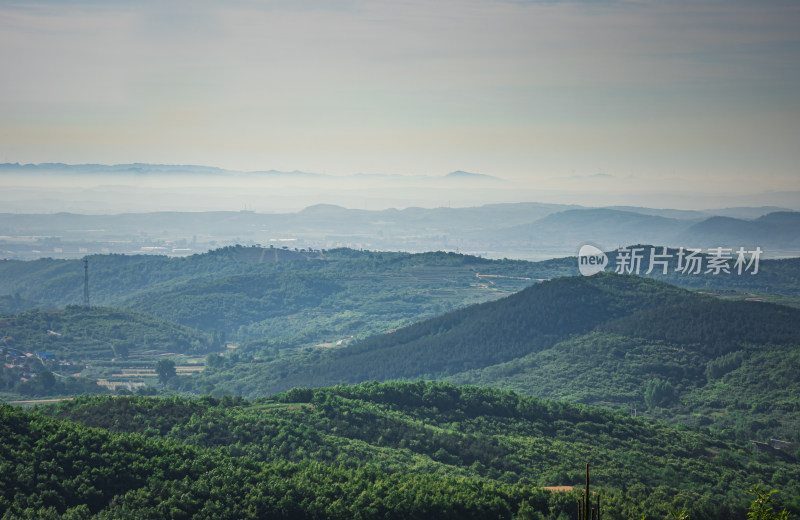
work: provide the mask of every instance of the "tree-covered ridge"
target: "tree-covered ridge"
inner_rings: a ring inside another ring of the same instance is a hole
[[[583,461],[592,461],[593,481],[602,492],[608,518],[664,517],[672,510],[688,509],[692,518],[743,518],[747,500],[744,492],[757,484],[779,490],[781,503],[793,511],[800,509],[800,471],[797,463],[769,458],[699,432],[669,427],[664,424],[618,412],[546,400],[493,389],[418,382],[414,383],[370,383],[321,389],[297,389],[252,403],[236,398],[188,400],[133,397],[79,399],[41,410],[60,418],[193,445],[268,464],[287,461],[379,474],[426,475],[437,478],[477,480],[525,489],[548,485],[579,485],[583,479]],[[574,505],[570,497],[567,512],[572,519]]]
[[[500,271],[529,272],[529,262],[492,260],[452,253],[412,253],[360,251],[345,249],[300,252],[274,248],[232,246],[186,257],[169,257],[154,255],[93,255],[89,257],[91,296],[95,304],[112,304],[139,294],[170,289],[174,284],[183,284],[189,281],[210,281],[236,275],[267,275],[286,271],[314,273],[321,272],[349,275],[400,272],[422,266],[459,267],[496,267]],[[76,296],[73,291],[83,287],[83,261],[41,259],[33,261],[0,260],[0,294],[15,294],[54,306],[60,306],[80,302],[81,292]]]
[[[800,410],[792,404],[792,395],[800,394],[800,383],[794,374],[800,366],[796,352],[800,335],[800,310],[761,302],[725,301],[645,278],[608,273],[591,277],[562,278],[539,284],[506,298],[460,310],[338,349],[297,351],[288,356],[266,356],[243,365],[216,357],[198,380],[180,380],[183,390],[213,388],[251,397],[296,387],[395,379],[442,378],[460,384],[496,386],[538,396],[634,411],[711,428],[739,440],[767,440],[774,437],[799,443]],[[700,395],[719,395],[703,404]]]
[[[744,344],[792,344],[800,341],[800,310],[764,302],[730,301],[710,300],[706,298],[688,299],[676,305],[666,305],[647,308],[617,319],[601,328],[606,331],[626,336],[665,341],[675,344],[694,346],[707,355],[716,356],[725,354]]]
[[[487,260],[453,253],[408,253],[357,251],[346,249],[323,251],[291,251],[282,249],[236,246],[184,258],[145,256],[102,255],[89,257],[90,300],[94,304],[127,308],[150,313],[210,332],[217,329],[241,340],[280,336],[284,343],[319,343],[334,337],[365,336],[439,314],[469,304],[498,298],[535,283],[535,278],[550,277],[531,272],[529,262]],[[83,290],[83,264],[77,261],[43,259],[31,262],[0,261],[0,294],[20,294],[16,309],[26,302],[39,302],[38,306],[54,308],[81,301]]]
[[[688,339],[710,359],[718,355],[703,339],[711,334],[721,343],[786,343],[800,336],[800,310],[751,302],[726,302],[645,278],[604,273],[593,277],[566,277],[538,284],[503,299],[465,308],[330,352],[313,354],[291,364],[283,360],[240,368],[239,381],[248,381],[258,373],[263,375],[262,390],[268,392],[299,386],[321,386],[340,382],[357,383],[363,381],[423,377],[427,378],[446,377],[511,361],[551,348],[562,341],[598,330],[615,331],[626,337],[652,337],[669,333],[663,340],[675,339],[674,344],[681,345]],[[740,328],[751,323],[755,326],[740,337]],[[252,394],[258,390],[248,387],[239,393]],[[225,376],[209,374],[216,382]],[[691,320],[680,319],[685,315],[691,316]]]
[[[674,423],[683,423],[706,427],[721,435],[741,441],[779,439],[799,443],[800,408],[795,397],[800,394],[800,383],[796,375],[800,367],[797,345],[739,345],[731,353],[717,357],[679,344],[595,332],[556,344],[551,348],[513,361],[455,375],[446,379],[461,384],[485,384],[550,398],[627,410],[662,418]]]
[[[317,251],[234,246],[182,258],[147,255],[94,255],[89,258],[90,299],[93,304],[135,309],[164,316],[188,326],[224,330],[230,338],[239,333],[242,339],[256,339],[277,333],[285,341],[320,341],[316,331],[331,336],[354,335],[362,337],[443,313],[468,304],[491,300],[522,289],[540,280],[578,274],[576,257],[536,262],[493,260],[452,253],[434,252],[418,254],[341,249]],[[0,305],[15,313],[33,307],[58,308],[83,302],[83,263],[78,260],[42,259],[28,262],[0,260]],[[674,272],[673,265],[666,277],[656,270],[651,276],[685,287],[726,289],[796,297],[800,295],[799,259],[761,260],[758,275],[687,275]],[[297,290],[306,297],[298,299],[292,292]],[[613,263],[616,252],[608,254]]]
[[[739,272],[735,265],[738,256],[736,248],[731,248],[729,259],[725,262],[726,269],[709,271],[708,257],[713,254],[714,247],[709,243],[706,248],[697,247],[696,243],[683,249],[683,254],[687,256],[692,248],[700,251],[697,256],[702,259],[700,271],[696,273],[694,269],[687,269],[688,263],[680,261],[681,251],[677,248],[664,248],[660,246],[647,244],[639,244],[606,251],[609,260],[608,271],[613,271],[624,265],[626,269],[631,268],[631,256],[641,255],[640,269],[635,274],[663,281],[681,287],[696,289],[711,289],[749,293],[781,295],[795,297],[800,296],[800,258],[767,259],[760,257],[758,262]],[[578,259],[573,257],[544,261],[541,265],[553,268],[559,265],[575,265],[575,270],[570,274],[577,274]],[[654,264],[652,272],[649,272],[651,255],[656,259],[663,254],[667,254],[667,268],[664,274],[662,265]],[[747,248],[748,252],[745,257],[748,261],[752,259],[751,249]],[[734,239],[730,245],[740,245]]]
[[[549,511],[549,493],[539,490],[478,479],[399,473],[389,474],[368,468],[353,470],[312,462],[298,464],[282,461],[267,463],[230,455],[229,449],[211,450],[172,441],[112,432],[45,417],[0,404],[0,513],[5,518],[53,519],[268,518],[284,519],[417,518],[511,518],[523,512]],[[564,507],[553,501],[556,513]]]
[[[233,247],[186,259],[111,256],[99,258],[130,276],[158,280],[126,304],[144,307],[162,317],[187,319],[213,332],[208,337],[189,331],[191,353],[217,352],[226,336],[212,330],[249,319],[244,332],[260,338],[222,356],[210,355],[203,374],[165,378],[167,389],[203,394],[261,396],[298,386],[319,386],[375,380],[441,378],[460,383],[494,385],[546,397],[640,411],[724,431],[733,438],[763,440],[773,437],[796,442],[800,412],[792,406],[792,396],[800,392],[794,371],[798,316],[797,310],[755,302],[725,302],[644,278],[606,273],[589,278],[569,277],[538,284],[508,298],[442,315],[443,311],[489,292],[495,297],[505,294],[503,283],[530,284],[530,263],[488,260],[449,253],[404,254],[345,250],[298,252],[276,249]],[[74,331],[85,338],[83,347],[102,355],[119,357],[152,347],[161,333],[180,338],[185,331],[157,321],[151,324],[158,332],[139,332],[98,316],[97,334]],[[47,320],[37,319],[33,343],[47,347],[64,332]],[[30,395],[53,395],[43,378],[37,387],[26,382]],[[3,368],[4,389],[11,390],[21,377]],[[388,334],[382,332],[428,315],[440,316]],[[777,266],[793,266],[789,260],[765,265],[755,280]],[[341,341],[341,348],[284,348],[295,344],[334,346]],[[76,321],[96,311],[70,307]],[[182,350],[168,339],[162,352]],[[63,393],[80,393],[83,384]],[[761,380],[747,373],[769,374]],[[254,322],[270,312],[273,317]],[[371,332],[376,336],[358,343]],[[713,396],[706,404],[701,396]]]

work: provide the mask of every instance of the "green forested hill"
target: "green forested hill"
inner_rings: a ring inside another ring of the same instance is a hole
[[[535,395],[626,409],[630,408],[668,418],[679,416],[685,421],[724,428],[738,438],[780,436],[799,442],[800,408],[785,399],[800,392],[800,383],[793,370],[800,368],[797,350],[800,339],[800,310],[761,302],[726,301],[680,289],[652,279],[608,273],[591,277],[564,278],[538,284],[509,297],[460,310],[342,348],[327,351],[313,350],[275,359],[262,359],[248,365],[217,365],[202,375],[202,381],[242,395],[260,395],[299,386],[320,386],[376,380],[424,378],[510,388]],[[738,371],[760,374],[769,383],[725,393],[718,399],[703,403],[699,396],[736,379]],[[734,420],[737,410],[743,413],[758,402],[758,421]],[[773,363],[784,368],[775,371]]]
[[[556,344],[551,348],[508,362],[451,376],[446,379],[458,383],[485,384],[551,398],[628,410],[681,423],[707,427],[720,434],[743,441],[776,438],[794,442],[799,442],[800,408],[796,399],[800,392],[800,382],[797,377],[800,365],[797,345],[741,345],[728,354],[714,357],[681,345],[616,335],[598,331]]]
[[[160,332],[143,332],[124,323],[139,320],[124,316],[113,326],[94,327],[81,323],[81,315],[64,311],[77,325],[37,319],[31,341],[48,352],[64,342],[46,330],[81,338],[79,347],[115,355],[151,347],[163,333],[170,337],[161,352],[218,353],[223,332],[241,347],[236,352],[210,356],[203,374],[175,377],[165,386],[176,391],[261,396],[299,386],[319,386],[375,380],[444,378],[454,382],[499,386],[541,396],[627,409],[714,428],[739,439],[764,439],[771,435],[800,441],[800,412],[791,397],[800,394],[800,383],[791,371],[800,368],[796,352],[800,336],[798,310],[757,302],[723,301],[649,279],[608,273],[589,278],[559,276],[575,270],[575,258],[537,263],[489,260],[450,253],[380,253],[345,249],[329,251],[295,251],[254,247],[232,247],[186,258],[99,256],[90,258],[90,291],[94,304],[106,301],[201,329],[209,336],[153,321]],[[82,294],[82,262],[41,260],[33,262],[0,262],[0,289],[13,295],[3,299],[17,310],[31,301],[49,298],[54,305]],[[692,277],[671,273],[666,277],[695,285],[735,283],[796,296],[798,259],[762,262],[758,275]],[[4,336],[21,342],[26,335],[0,330]],[[496,300],[450,312],[468,304]],[[537,283],[538,278],[553,278],[551,282]]]
[[[639,274],[682,287],[706,290],[736,291],[760,295],[780,295],[796,298],[800,297],[800,258],[760,259],[757,274],[752,274],[753,268],[740,274],[737,269],[733,267],[737,252],[732,252],[732,259],[728,264],[730,268],[728,274],[724,271],[707,273],[706,263],[699,274],[684,273],[678,268],[677,249],[667,249],[668,254],[674,255],[669,259],[669,267],[665,275],[657,266],[651,274],[645,274],[649,267],[649,257],[652,246],[632,246],[642,248],[644,257]],[[612,250],[608,254],[610,264],[615,266],[619,252]],[[658,247],[654,249],[655,255],[663,252],[662,248]],[[576,264],[577,258],[564,259]],[[707,257],[708,249],[701,254]]]
[[[800,392],[800,310],[761,302],[725,301],[692,294],[669,304],[644,308],[600,325],[589,334],[572,337],[549,348],[511,361],[458,374],[448,379],[458,383],[489,384],[541,396],[599,405],[631,408],[676,421],[708,426],[741,440],[779,438],[800,442],[800,406],[795,398]]]
[[[90,300],[92,304],[126,308],[149,313],[210,332],[216,329],[235,339],[281,338],[283,344],[317,343],[354,336],[362,337],[440,314],[459,307],[508,295],[558,272],[533,270],[529,261],[495,261],[451,253],[426,253],[418,254],[340,250],[299,252],[280,249],[236,246],[184,258],[149,256],[99,255],[89,257]],[[30,262],[0,261],[0,295],[7,294],[17,309],[28,307],[58,308],[81,301],[83,294],[83,264],[79,261],[41,259]]]
[[[420,253],[376,252],[341,249],[326,251],[294,251],[281,249],[236,246],[184,258],[154,256],[94,255],[89,258],[90,299],[92,304],[126,308],[154,314],[208,332],[216,329],[239,341],[278,337],[283,344],[321,343],[352,336],[363,337],[434,316],[470,304],[493,300],[530,286],[538,280],[578,274],[576,257],[536,262],[485,259],[451,253]],[[83,302],[83,263],[79,260],[42,259],[28,262],[0,260],[0,307],[13,314],[31,308],[58,308]],[[800,294],[800,259],[762,260],[758,275],[686,275],[671,271],[665,276],[653,273],[660,279],[685,287],[719,289],[797,298]],[[614,262],[614,251],[608,257]]]
[[[351,346],[318,356],[316,363],[296,367],[296,376],[288,376],[286,387],[381,379],[447,376],[512,360],[552,347],[560,341],[598,329],[619,330],[624,335],[640,336],[639,327],[652,336],[660,329],[679,336],[678,341],[691,337],[693,326],[697,333],[718,335],[715,341],[728,341],[733,345],[746,341],[766,343],[773,341],[784,343],[800,336],[800,310],[765,304],[746,302],[726,302],[644,278],[606,273],[592,277],[570,277],[539,284],[503,299],[469,307],[409,326],[388,334],[375,336]],[[660,325],[651,314],[667,316],[684,311],[689,306],[702,314],[688,324],[677,318]],[[753,331],[740,338],[736,332],[746,323],[756,323],[761,335]],[[708,318],[713,315],[716,320],[710,330]],[[691,343],[699,343],[703,339],[698,335]],[[715,351],[706,347],[706,355],[713,355]]]
[[[800,467],[797,463],[758,454],[710,436],[618,412],[545,400],[492,389],[419,382],[415,383],[371,383],[322,389],[297,389],[253,403],[236,398],[190,400],[134,397],[79,399],[39,410],[55,417],[162,440],[161,450],[189,443],[184,456],[190,459],[201,449],[248,462],[246,467],[282,467],[290,486],[311,472],[319,473],[319,489],[304,491],[317,497],[314,503],[323,507],[353,487],[364,495],[356,509],[365,518],[385,514],[385,505],[370,504],[380,492],[360,480],[373,481],[397,502],[418,503],[417,489],[429,486],[428,500],[454,507],[453,517],[472,518],[476,509],[497,518],[511,518],[525,502],[546,517],[574,518],[575,494],[550,494],[533,489],[539,486],[576,485],[583,483],[583,464],[592,463],[592,480],[603,499],[605,519],[664,518],[671,511],[686,508],[693,519],[743,518],[748,499],[746,491],[756,484],[778,490],[778,503],[793,510],[800,508]],[[345,475],[354,480],[347,487],[328,489],[330,479]],[[339,507],[351,508],[353,497],[343,496]],[[140,494],[144,505],[152,489],[152,482]],[[454,497],[445,500],[439,492],[454,492]],[[425,513],[439,517],[436,505]],[[235,462],[224,461],[225,467],[237,467]],[[242,487],[246,491],[250,481],[246,478]],[[496,504],[488,510],[484,500]],[[421,513],[410,509],[411,518]]]
[[[232,453],[235,448],[211,449],[179,442],[89,428],[70,422],[55,420],[0,404],[0,516],[11,519],[160,519],[164,518],[299,519],[405,519],[410,518],[497,519],[549,510],[548,492],[481,479],[405,473],[388,473],[370,468],[349,469],[307,460],[297,464],[283,460],[265,462]],[[565,508],[553,500],[556,513]]]

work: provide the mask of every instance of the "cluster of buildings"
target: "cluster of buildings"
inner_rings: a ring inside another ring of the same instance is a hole
[[[56,363],[56,357],[53,353],[43,352],[25,353],[16,349],[10,348],[6,348],[4,358],[4,368],[18,372],[20,382],[26,382],[32,378],[36,377],[37,372],[45,362]],[[58,366],[68,366],[72,365],[67,361],[63,360],[58,362]],[[35,359],[42,363],[34,363]]]

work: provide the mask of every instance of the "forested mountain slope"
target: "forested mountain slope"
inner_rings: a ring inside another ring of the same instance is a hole
[[[89,290],[91,304],[138,310],[210,333],[217,331],[233,341],[265,340],[275,347],[324,344],[361,339],[476,303],[490,301],[515,292],[543,280],[577,274],[576,257],[536,262],[493,260],[451,253],[408,253],[357,251],[346,249],[327,251],[293,251],[286,249],[237,246],[183,258],[152,256],[95,255],[89,258]],[[28,262],[0,260],[0,303],[0,308],[14,314],[32,308],[57,308],[82,303],[84,270],[82,261],[42,259]],[[691,275],[676,273],[673,265],[665,276],[658,269],[651,275],[682,287],[743,291],[776,300],[800,298],[800,259],[781,260],[761,260],[758,275]],[[608,256],[613,264],[617,253],[612,251]]]
[[[431,487],[431,500],[442,501],[438,491],[457,481],[453,504],[476,492],[470,503],[482,504],[485,496],[494,496],[496,518],[508,518],[525,498],[534,509],[555,519],[561,513],[573,517],[575,496],[540,495],[530,487],[582,484],[584,462],[591,462],[594,488],[602,494],[605,518],[665,517],[670,511],[686,508],[694,519],[742,518],[747,499],[746,490],[757,484],[778,490],[781,504],[798,509],[800,466],[795,462],[761,455],[701,433],[671,428],[664,424],[618,412],[544,400],[493,389],[418,382],[414,383],[371,383],[322,389],[297,389],[254,403],[232,398],[191,400],[132,397],[108,398],[83,398],[40,410],[61,419],[193,445],[195,450],[210,449],[256,464],[300,464],[283,470],[292,485],[308,469],[322,473],[321,489],[305,491],[322,495],[321,502],[335,499],[341,491],[327,491],[325,479],[344,474],[355,479],[355,488],[365,485],[360,480],[389,478],[384,487],[405,482],[409,489],[392,491],[389,495],[415,493],[415,481]],[[473,517],[468,506],[454,517]],[[362,515],[369,517],[370,506],[362,502]],[[363,491],[370,501],[375,491],[368,487]]]
[[[589,278],[558,278],[576,271],[576,258],[543,262],[495,261],[450,253],[382,253],[349,250],[299,251],[254,247],[232,247],[186,258],[99,256],[90,258],[90,293],[93,303],[108,301],[206,331],[205,335],[148,318],[158,330],[151,333],[127,326],[144,318],[123,316],[112,326],[111,309],[98,310],[98,327],[84,320],[95,311],[69,307],[66,311],[25,314],[35,329],[22,333],[1,329],[2,337],[30,343],[68,359],[67,337],[78,347],[117,357],[140,350],[205,354],[223,351],[225,337],[241,347],[223,357],[212,355],[203,374],[177,377],[167,383],[168,389],[204,393],[260,396],[294,387],[395,379],[445,378],[454,382],[501,386],[541,396],[636,410],[725,430],[737,438],[776,436],[795,440],[800,412],[792,403],[800,384],[790,371],[799,368],[797,311],[756,302],[725,302],[644,278],[604,274]],[[17,312],[38,297],[53,302],[82,296],[82,262],[42,260],[33,262],[0,262],[0,286],[16,294],[2,299]],[[676,283],[766,290],[796,297],[800,259],[762,261],[758,274],[690,276],[671,271],[665,278]],[[530,288],[502,300],[445,314],[466,304],[501,298],[524,286]],[[139,368],[153,368],[155,358]],[[419,321],[415,326],[384,333]]]
[[[784,345],[739,344],[727,354],[716,357],[706,354],[692,346],[618,335],[597,331],[555,345],[551,348],[508,362],[451,376],[445,379],[458,383],[485,384],[540,396],[621,409],[662,418],[674,423],[683,423],[706,427],[728,438],[765,441],[774,438],[799,442],[800,408],[797,401],[800,390],[797,374],[800,369],[800,355],[797,342]]]
[[[787,341],[800,336],[800,310],[783,307],[742,302],[725,302],[645,278],[604,273],[593,277],[569,277],[538,284],[503,299],[473,306],[450,313],[322,355],[314,364],[294,367],[296,371],[280,384],[285,387],[394,378],[441,377],[508,361],[549,348],[561,341],[600,328],[638,335],[638,328],[656,327],[651,332],[656,335],[659,327],[685,339],[692,334],[678,317],[660,324],[652,323],[657,315],[671,316],[691,306],[696,310],[721,316],[705,333],[718,335],[719,341],[742,340],[736,330],[749,322],[759,327],[747,337],[747,341]],[[701,328],[708,321],[702,317],[693,324]],[[713,355],[716,350],[710,349],[706,355]]]
[[[74,423],[55,420],[0,404],[0,513],[4,518],[51,519],[159,519],[163,518],[310,519],[387,519],[426,518],[508,519],[520,512],[548,511],[548,492],[473,478],[381,472],[370,468],[348,469],[306,460],[299,464],[281,460],[263,463],[248,456],[233,456],[228,449],[207,449],[178,442],[89,428]],[[554,503],[556,513],[566,508]]]
[[[89,257],[90,303],[97,305],[134,307],[142,310],[155,309],[161,311],[178,302],[190,307],[196,295],[203,294],[224,313],[232,300],[239,297],[252,299],[255,287],[249,289],[244,281],[263,277],[265,297],[286,297],[288,293],[279,289],[285,285],[290,289],[297,278],[305,278],[307,287],[314,294],[313,279],[320,282],[319,300],[328,297],[331,284],[337,285],[334,295],[339,306],[371,303],[370,296],[379,289],[393,294],[413,292],[447,306],[488,300],[520,290],[539,280],[579,274],[577,257],[560,258],[538,262],[484,259],[473,256],[438,252],[412,254],[408,253],[361,251],[346,249],[323,251],[294,251],[286,249],[236,246],[182,258],[170,258],[154,255],[93,255]],[[83,261],[41,259],[33,261],[0,260],[0,307],[16,313],[34,307],[55,308],[82,303],[84,274]],[[800,259],[760,260],[757,276],[749,273],[687,274],[676,270],[677,249],[670,249],[671,261],[666,276],[658,269],[647,275],[682,287],[711,288],[800,296]],[[651,248],[662,253],[660,246],[640,245],[644,257],[640,274],[645,275]],[[226,318],[233,328],[251,322]],[[608,254],[612,271],[618,253],[613,249]]]
[[[325,351],[299,351],[295,356],[265,359],[249,364],[228,365],[221,363],[207,370],[199,381],[243,395],[262,395],[295,387],[399,379],[447,379],[455,382],[505,387],[532,394],[618,408],[635,409],[660,416],[725,429],[735,438],[781,436],[797,442],[797,427],[800,423],[800,408],[791,401],[792,392],[800,392],[800,384],[792,371],[800,368],[800,310],[762,302],[726,301],[641,277],[605,273],[590,277],[562,278],[539,284],[506,298],[462,309],[342,348]],[[736,375],[745,372],[763,375],[768,384],[720,388],[745,379]],[[733,418],[760,402],[752,412],[754,421]],[[698,397],[714,390],[718,398],[705,402]]]
[[[557,272],[534,272],[527,261],[495,261],[451,253],[381,253],[346,250],[296,252],[282,249],[238,246],[184,258],[110,255],[89,257],[90,303],[127,308],[149,313],[210,332],[216,329],[240,340],[282,336],[285,343],[322,342],[335,338],[363,337],[469,304],[498,298],[535,283],[535,277],[548,278]],[[44,259],[31,262],[0,261],[0,294],[7,293],[18,309],[25,302],[47,308],[58,308],[71,303],[80,303],[83,295],[83,263],[78,261]]]

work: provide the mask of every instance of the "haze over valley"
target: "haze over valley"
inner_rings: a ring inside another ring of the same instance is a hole
[[[588,205],[538,202],[489,202],[494,192],[500,201],[526,196],[503,179],[459,171],[440,177],[369,176],[335,177],[297,172],[233,172],[204,167],[143,165],[0,165],[0,173],[32,184],[36,178],[43,188],[11,187],[0,195],[7,201],[0,216],[0,257],[22,259],[43,257],[76,258],[89,254],[120,253],[183,255],[200,253],[222,246],[241,244],[304,249],[348,248],[418,252],[451,251],[491,257],[538,260],[574,254],[583,243],[592,242],[607,248],[644,242],[675,247],[761,247],[769,258],[799,255],[798,222],[794,193],[766,197],[773,205],[681,208],[645,207],[636,195],[623,197],[626,205],[597,205],[605,197],[599,192]],[[405,206],[368,209],[357,207],[360,198],[378,206],[390,202],[381,196],[402,196],[404,192],[416,199],[390,201],[424,203],[417,195],[448,197],[447,206]],[[237,191],[256,204],[242,204],[238,211],[231,192]],[[327,203],[304,206],[298,211],[280,210],[290,204],[309,204],[317,199]],[[74,190],[64,185],[72,180],[92,186]],[[463,205],[481,198],[483,202],[476,206]]]

